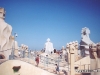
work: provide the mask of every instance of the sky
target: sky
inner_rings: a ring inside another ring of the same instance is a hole
[[[62,46],[66,47],[66,44],[72,41],[76,41],[76,39],[79,43],[81,39],[81,29],[84,27],[88,27],[90,30],[90,38],[94,43],[100,42],[100,0],[0,0],[0,7],[6,8],[5,9],[6,13],[5,17],[5,21],[10,25],[13,27],[12,34],[13,36],[15,32],[16,33],[18,34],[18,37],[16,37],[16,41],[17,41],[19,46],[22,44],[28,45],[29,48],[33,50],[41,50],[43,47],[44,49],[44,45],[46,42],[47,38],[51,38],[50,39],[53,44],[53,47],[59,50],[63,47]]]

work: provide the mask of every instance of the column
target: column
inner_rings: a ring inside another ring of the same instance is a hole
[[[71,57],[70,64],[70,75],[75,75],[74,62],[75,61],[74,58],[74,53],[70,53],[70,59]]]
[[[71,43],[69,43],[69,47],[70,55],[70,75],[75,75],[75,70],[74,66],[75,58],[74,59],[75,48],[73,44]]]

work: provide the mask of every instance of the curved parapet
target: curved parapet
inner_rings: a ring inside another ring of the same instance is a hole
[[[36,67],[35,66],[25,62],[18,60],[9,60],[5,62],[0,65],[0,75],[56,75],[40,68]],[[20,67],[18,71],[15,70],[14,67]],[[5,67],[6,67],[6,68],[5,69]]]

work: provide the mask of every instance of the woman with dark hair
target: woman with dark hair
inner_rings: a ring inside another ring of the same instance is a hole
[[[39,56],[38,54],[35,60],[37,65],[36,65],[38,68],[39,60]]]

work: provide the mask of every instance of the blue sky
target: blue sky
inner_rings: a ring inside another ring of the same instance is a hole
[[[15,31],[18,35],[19,36],[15,39],[17,40],[19,45],[21,44],[25,44],[29,46],[29,48],[39,50],[43,48],[47,38],[50,38],[54,46],[54,48],[59,49],[61,49],[62,46],[66,46],[66,42],[67,43],[71,41],[78,40],[80,43],[81,35],[81,30],[83,27],[87,27],[89,28],[91,32],[90,37],[93,42],[100,42],[100,32],[99,34],[100,28],[100,0],[0,0],[0,7],[4,7],[6,11],[6,16],[5,21],[12,26],[13,30],[12,33],[13,35]]]

